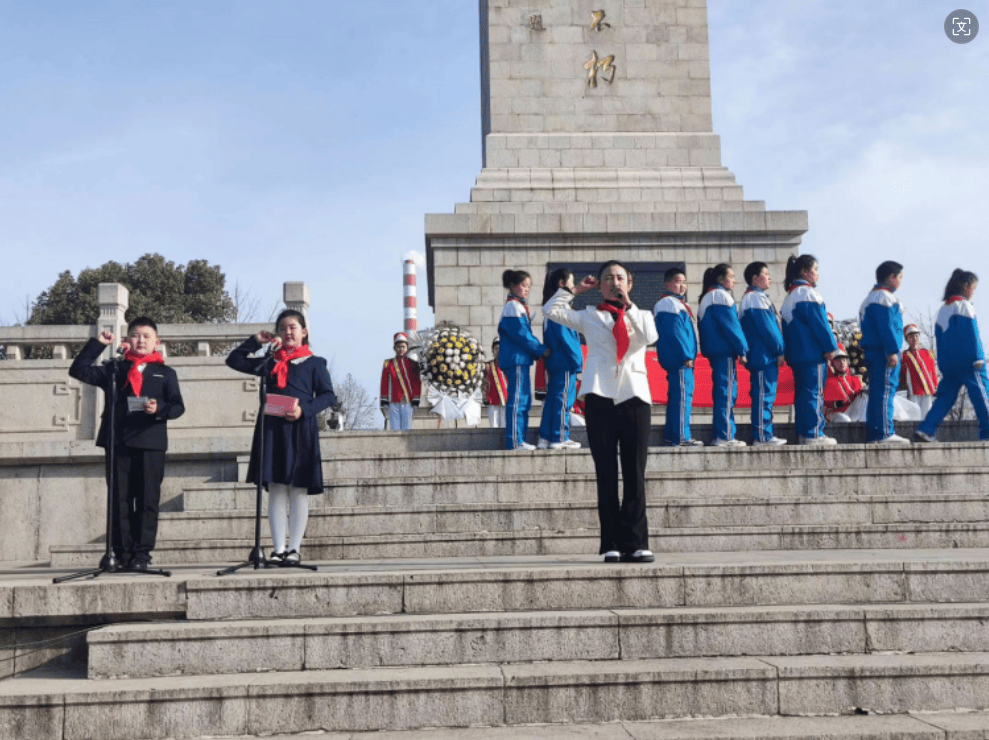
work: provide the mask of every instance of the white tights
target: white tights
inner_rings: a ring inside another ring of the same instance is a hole
[[[278,483],[270,483],[268,487],[268,516],[275,552],[299,551],[306,527],[309,513],[308,490],[304,488],[294,487]],[[285,546],[286,524],[290,527],[290,538],[287,550]]]

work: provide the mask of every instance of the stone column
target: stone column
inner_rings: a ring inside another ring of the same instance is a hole
[[[96,335],[104,331],[110,331],[114,336],[114,340],[111,346],[111,351],[116,351],[126,331],[126,324],[125,313],[129,305],[129,291],[124,285],[113,283],[100,283],[98,287],[98,300],[100,312],[96,327]]]
[[[285,282],[283,286],[283,298],[286,308],[296,310],[302,313],[306,317],[308,325],[308,308],[310,304],[310,293],[308,284],[304,282]]]

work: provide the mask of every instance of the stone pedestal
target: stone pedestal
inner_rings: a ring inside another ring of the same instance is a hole
[[[700,0],[481,0],[482,140],[484,163],[468,202],[455,205],[454,213],[425,216],[429,300],[438,321],[449,320],[468,329],[490,346],[505,297],[500,275],[505,268],[524,269],[533,274],[533,304],[539,304],[544,276],[549,264],[599,263],[612,258],[633,263],[683,263],[688,273],[688,296],[696,300],[704,269],[721,261],[732,264],[739,278],[738,297],[744,289],[740,273],[754,259],[768,263],[776,282],[772,298],[781,303],[783,270],[788,256],[795,253],[807,228],[807,212],[766,211],[764,202],[746,200],[733,174],[721,165],[720,141],[712,126],[706,2]],[[653,297],[633,291],[633,299],[651,308]]]

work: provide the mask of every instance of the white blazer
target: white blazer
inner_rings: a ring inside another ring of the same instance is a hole
[[[617,405],[636,396],[647,403],[652,403],[646,364],[646,347],[658,341],[658,334],[652,314],[633,305],[626,310],[624,320],[628,328],[630,344],[621,364],[616,367],[617,351],[616,342],[613,332],[615,322],[613,314],[590,307],[578,312],[569,307],[575,296],[561,287],[544,307],[545,318],[583,333],[587,345],[588,354],[581,381],[580,396],[591,393],[614,400]]]

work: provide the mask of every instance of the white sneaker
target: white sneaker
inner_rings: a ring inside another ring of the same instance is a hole
[[[742,440],[732,439],[727,440],[723,439],[717,439],[712,442],[712,446],[716,446],[721,447],[725,446],[728,447],[745,447],[746,443]]]
[[[620,562],[621,558],[621,553],[616,550],[604,552],[604,563],[615,563]]]
[[[655,562],[654,554],[648,550],[638,550],[633,553],[624,555],[621,558],[622,562],[634,562],[638,563]]]
[[[914,432],[914,441],[917,442],[929,444],[937,444],[938,442],[935,436],[929,435],[918,430]]]
[[[804,445],[821,446],[837,445],[837,440],[823,435],[818,437],[800,437],[800,444]]]
[[[775,437],[763,441],[755,440],[753,442],[753,447],[772,446],[782,446],[787,444],[787,440],[773,436]]]
[[[557,443],[553,443],[549,445],[551,449],[577,449],[581,448],[581,444],[573,440],[564,440]]]
[[[909,444],[910,440],[895,434],[891,434],[885,438],[873,441],[873,444],[884,444],[888,443],[897,444]]]
[[[704,443],[700,440],[691,438],[692,439],[682,440],[678,446],[685,447],[703,447]]]
[[[513,449],[517,450],[532,451],[536,450],[536,446],[525,442],[521,442]]]
[[[550,444],[548,440],[541,438],[539,438],[536,448],[540,450],[545,450],[550,448]]]

